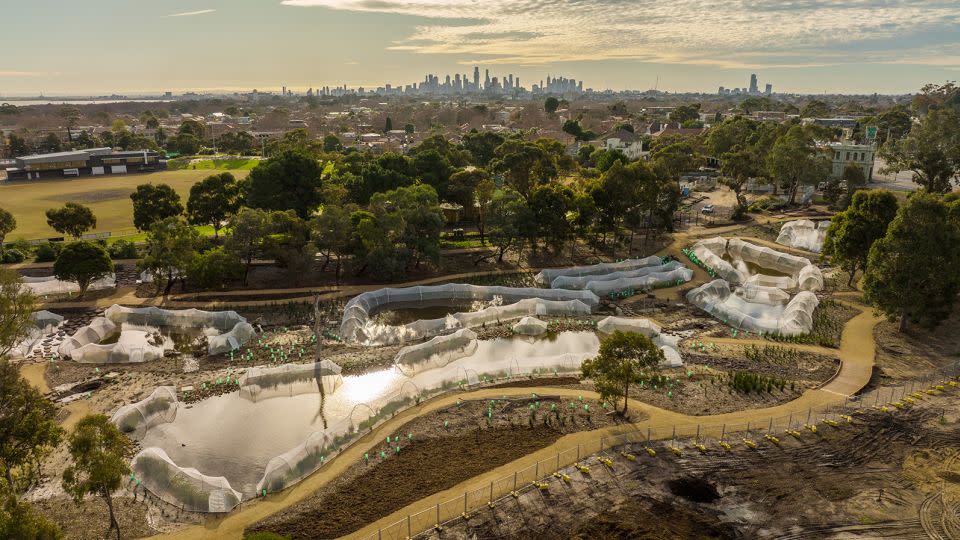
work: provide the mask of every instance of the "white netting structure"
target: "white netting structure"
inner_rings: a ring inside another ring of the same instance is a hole
[[[131,308],[120,306],[115,304],[105,311],[104,316],[117,324],[126,323],[148,326],[166,326],[184,328],[214,328],[222,332],[230,331],[236,324],[247,321],[234,311],[226,311],[212,312],[195,309],[175,310],[168,310],[155,307],[137,308]]]
[[[394,363],[401,372],[408,377],[427,370],[441,368],[456,360],[473,354],[477,348],[477,334],[469,329],[463,328],[451,334],[435,337],[423,343],[402,348],[395,356]]]
[[[15,359],[20,359],[29,357],[33,355],[35,349],[41,344],[45,337],[55,331],[64,322],[64,317],[44,310],[32,313],[31,317],[32,325],[28,330],[28,335],[14,345],[9,352],[10,356]]]
[[[691,280],[693,276],[693,271],[685,267],[679,267],[667,271],[650,273],[639,277],[627,277],[609,280],[593,280],[588,282],[585,288],[599,296],[603,296],[622,291],[648,291],[659,287],[679,285]]]
[[[157,424],[171,422],[175,419],[178,405],[178,401],[174,387],[164,386],[156,388],[147,398],[135,403],[122,406],[111,416],[111,421],[123,432],[135,437],[141,435],[147,428]]]
[[[208,350],[208,354],[212,355],[223,354],[237,350],[250,339],[256,335],[256,332],[252,325],[244,321],[236,323],[232,329],[224,333],[207,337]]]
[[[579,276],[561,276],[554,279],[551,283],[551,288],[580,290],[586,288],[588,283],[596,281],[607,281],[625,278],[637,278],[646,276],[651,274],[668,272],[683,267],[683,264],[677,261],[670,261],[666,263],[647,266],[631,270],[614,271],[606,274]]]
[[[512,328],[513,332],[520,335],[533,336],[538,336],[547,332],[548,328],[548,323],[534,317],[527,316],[519,320]]]
[[[564,277],[571,277],[575,278],[587,276],[610,274],[614,272],[635,270],[640,268],[660,265],[663,261],[657,256],[650,256],[642,259],[630,259],[613,263],[603,263],[591,265],[552,269],[546,269],[537,274],[535,278],[539,284],[553,288],[567,288],[554,283],[557,278]]]
[[[90,343],[71,351],[70,356],[72,360],[81,363],[140,363],[160,359],[164,357],[165,350],[163,337],[146,329],[133,329],[123,328],[115,344],[106,344]]]
[[[750,243],[737,238],[729,239],[718,237],[699,241],[693,246],[692,250],[699,260],[714,271],[716,276],[731,283],[741,284],[753,281],[759,285],[783,288],[794,288],[807,291],[817,291],[823,288],[824,283],[821,271],[809,259],[777,251],[771,248]],[[784,275],[776,276],[769,275],[762,278],[754,278],[764,272],[752,272],[748,267],[748,263]],[[733,263],[723,259],[724,254],[732,259]],[[784,278],[789,276],[790,280],[790,287]]]
[[[23,284],[38,296],[79,293],[80,289],[78,283],[67,281],[62,281],[53,276],[37,277],[22,277]],[[116,287],[116,278],[115,274],[109,274],[108,276],[90,283],[87,289],[89,291],[105,290]]]
[[[776,305],[782,305],[788,303],[790,299],[790,295],[782,289],[777,287],[765,286],[758,285],[754,283],[749,283],[737,288],[733,292],[748,302]]]
[[[133,480],[141,484],[162,500],[184,510],[196,512],[227,513],[239,504],[242,499],[241,493],[233,489],[226,478],[207,476],[192,468],[181,468],[169,458],[164,450],[154,447],[150,447],[143,450],[136,455],[131,465]]]
[[[363,293],[351,299],[345,307],[340,330],[341,335],[344,339],[370,345],[395,344],[427,338],[464,328],[531,315],[585,315],[599,304],[599,297],[588,291],[581,291],[454,284],[435,286],[420,286],[405,288],[387,288]],[[439,319],[421,320],[405,325],[384,325],[371,321],[370,316],[381,310],[397,307],[414,307],[433,304],[479,301],[495,301],[500,304],[476,312],[458,313]]]
[[[829,220],[825,221],[815,222],[810,220],[803,219],[786,222],[782,226],[780,232],[776,240],[776,243],[817,253],[819,253],[822,249],[827,229],[831,223]]]
[[[809,333],[813,326],[813,314],[819,302],[815,294],[808,291],[802,291],[795,296],[786,305],[760,302],[747,301],[740,295],[734,294],[729,283],[718,278],[687,293],[687,300],[731,327],[763,334],[774,334],[793,336]]]
[[[61,357],[68,358],[72,358],[75,350],[90,344],[98,344],[119,331],[118,326],[108,319],[104,317],[97,317],[91,321],[88,325],[80,328],[69,338],[63,341],[58,349],[58,353]]]
[[[304,393],[319,392],[321,385],[325,393],[332,394],[343,384],[342,369],[338,364],[326,359],[319,362],[304,364],[286,364],[275,367],[255,367],[248,369],[244,376],[240,378],[240,396],[245,399],[256,401],[278,397],[288,397]]]
[[[663,367],[678,367],[684,365],[679,351],[679,337],[662,333],[659,325],[645,318],[627,318],[610,316],[598,322],[596,330],[607,335],[617,331],[639,333],[651,338],[655,345],[659,346],[664,354]]]

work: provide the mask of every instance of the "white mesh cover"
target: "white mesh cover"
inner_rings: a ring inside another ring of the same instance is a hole
[[[548,327],[548,323],[534,317],[527,316],[523,318],[514,325],[511,329],[517,334],[531,336],[537,336],[547,332]]]
[[[653,273],[638,277],[609,280],[590,281],[586,285],[586,289],[600,296],[605,296],[612,292],[627,290],[649,290],[659,287],[677,285],[691,280],[693,276],[693,271],[685,266],[664,272]]]
[[[161,448],[151,447],[143,450],[136,455],[131,465],[133,473],[149,491],[163,500],[187,511],[222,513],[228,512],[240,503],[242,495],[231,487],[225,477],[213,477],[207,476],[192,468],[182,468],[176,465]]]
[[[63,321],[65,317],[44,310],[32,313],[31,317],[32,325],[27,331],[27,335],[11,348],[8,354],[15,359],[25,358],[30,356],[35,348],[41,343],[45,335],[49,334],[58,328]]]
[[[754,284],[747,284],[736,288],[734,292],[746,301],[751,302],[778,305],[786,304],[790,299],[790,295],[786,292],[779,288],[763,286]]]
[[[555,278],[551,284],[551,288],[560,289],[584,289],[589,282],[594,281],[599,281],[614,280],[624,278],[636,278],[646,276],[651,274],[667,272],[675,269],[683,267],[682,263],[675,261],[670,261],[665,264],[644,267],[633,270],[618,271],[605,274],[574,277],[575,276],[562,276]]]
[[[395,344],[427,338],[446,333],[459,328],[466,328],[492,322],[514,319],[527,315],[578,315],[589,314],[592,308],[599,304],[599,298],[591,292],[583,291],[530,288],[491,287],[457,284],[435,286],[424,286],[395,289],[381,289],[364,293],[355,297],[346,305],[341,325],[341,335],[344,339],[370,345]],[[425,305],[445,301],[458,302],[499,299],[504,305],[492,306],[480,311],[454,314],[440,319],[421,320],[405,325],[383,325],[369,320],[369,316],[377,311],[388,307]]]
[[[787,222],[782,225],[781,230],[776,240],[776,243],[817,253],[821,251],[826,233],[826,231],[830,224],[830,220],[817,223],[810,220],[802,219]]]
[[[145,429],[156,424],[172,422],[176,416],[178,401],[174,387],[163,386],[157,388],[146,398],[140,401],[120,407],[111,417],[111,421],[123,432],[135,437],[142,435]]]
[[[213,355],[227,353],[238,349],[250,339],[256,335],[255,329],[248,322],[239,322],[228,332],[218,335],[207,337],[208,347],[208,354]]]
[[[687,294],[687,300],[730,326],[748,331],[786,335],[799,335],[809,333],[813,325],[813,313],[818,304],[818,300],[814,294],[807,291],[799,292],[786,306],[749,302],[731,292],[729,283],[718,279],[698,287]]]
[[[324,392],[329,395],[336,391],[343,384],[342,369],[338,364],[326,359],[320,362],[304,364],[285,364],[280,366],[267,368],[259,367],[250,368],[240,380],[240,396],[251,401],[259,401],[265,399],[277,397],[290,397],[297,394],[319,392],[318,384],[322,385]]]
[[[402,348],[395,356],[394,363],[403,374],[411,377],[420,372],[443,367],[456,360],[473,354],[477,348],[477,334],[466,327],[451,334],[435,337],[427,342]]]
[[[184,328],[198,328],[211,327],[221,331],[227,331],[233,328],[237,323],[246,322],[244,318],[233,311],[224,311],[212,312],[195,309],[175,310],[167,310],[155,307],[137,308],[131,308],[120,306],[115,304],[105,311],[104,316],[117,324],[124,323],[151,326],[166,326]]]
[[[821,271],[809,259],[777,251],[765,246],[760,246],[735,238],[728,240],[720,237],[697,242],[692,249],[700,260],[715,271],[717,276],[729,282],[737,284],[760,280],[759,285],[783,288],[797,288],[801,290],[816,291],[823,288],[823,279]],[[760,267],[792,276],[792,286],[788,286],[782,276],[766,276],[762,278],[755,278],[759,274],[750,275],[744,264],[739,269],[721,257],[725,254],[734,260],[754,264]]]
[[[104,317],[97,317],[91,321],[89,325],[79,328],[74,335],[62,342],[58,349],[58,353],[61,357],[68,358],[72,357],[74,351],[86,345],[98,343],[111,336],[119,330],[117,326],[111,321]]]
[[[55,294],[79,293],[79,286],[76,282],[64,281],[60,281],[53,276],[37,277],[31,277],[27,276],[22,278],[23,284],[35,294],[41,296]],[[109,274],[108,276],[90,283],[87,290],[92,291],[108,289],[116,287],[116,279],[115,274]]]
[[[662,334],[659,326],[648,319],[641,318],[637,319],[610,316],[602,320],[597,324],[597,328],[601,333],[610,334],[616,331],[639,333],[651,338],[655,345],[661,348],[664,354],[664,360],[661,367],[678,367],[682,365],[682,359],[679,352],[679,337]]]
[[[71,352],[71,357],[74,361],[82,363],[138,363],[156,360],[164,357],[164,349],[161,336],[161,345],[150,344],[151,335],[149,331],[134,329],[125,329],[121,331],[117,342],[113,344],[102,344],[91,343],[78,348]]]
[[[603,263],[591,265],[552,269],[545,269],[538,274],[535,278],[539,284],[546,286],[548,285],[554,288],[562,288],[554,284],[555,280],[560,277],[580,277],[584,276],[608,274],[612,272],[633,270],[644,267],[660,265],[662,262],[659,256],[651,256],[641,259],[630,259],[613,263]]]

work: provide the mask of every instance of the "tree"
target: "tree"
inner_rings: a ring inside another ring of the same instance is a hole
[[[538,186],[532,191],[529,201],[530,209],[540,237],[545,238],[555,252],[559,252],[563,245],[572,233],[572,224],[568,221],[567,214],[572,210],[574,198],[574,192],[569,188],[555,183]]]
[[[623,165],[629,164],[629,160],[621,150],[617,149],[602,149],[604,150],[599,150],[591,155],[591,159],[595,160],[595,165],[598,171],[605,172],[611,168],[613,164],[618,162]]]
[[[737,207],[734,211],[734,218],[742,217],[747,207],[746,197],[742,193],[743,188],[749,178],[760,175],[759,160],[755,152],[750,148],[735,147],[732,151],[726,152],[721,155],[721,177],[720,182],[728,187],[734,192],[737,202]]]
[[[51,153],[55,152],[59,152],[63,150],[63,146],[61,140],[55,133],[51,132],[46,135],[43,141],[42,145],[45,152]]]
[[[325,253],[325,259],[322,269],[326,269],[331,259],[335,258],[335,283],[339,286],[342,264],[349,253],[351,245],[352,224],[350,217],[357,207],[351,206],[325,205],[320,214],[310,222],[311,234],[314,244],[320,252]]]
[[[544,109],[546,113],[551,114],[555,113],[558,109],[560,104],[559,100],[555,97],[551,96],[546,99],[544,103]]]
[[[852,285],[857,271],[866,269],[869,254],[874,242],[885,235],[889,224],[896,216],[898,204],[894,194],[885,190],[873,190],[854,193],[850,206],[845,210],[836,214],[827,230],[821,254],[849,273],[848,286]]]
[[[96,227],[97,220],[91,209],[83,205],[73,202],[69,202],[59,209],[48,209],[45,214],[47,218],[47,224],[56,231],[62,234],[67,234],[71,236],[75,239],[79,239],[84,233]]]
[[[148,231],[153,224],[167,218],[181,215],[184,210],[180,197],[172,187],[166,184],[140,184],[130,196],[133,203],[133,218],[134,224],[139,231]]]
[[[105,277],[114,271],[114,266],[106,250],[98,244],[84,241],[79,241],[68,244],[62,248],[54,263],[53,270],[57,279],[76,282],[80,289],[78,298],[82,298],[91,283]]]
[[[69,451],[72,458],[72,464],[66,468],[63,474],[63,488],[79,504],[87,494],[103,497],[109,510],[110,530],[116,530],[116,539],[121,540],[121,531],[114,512],[112,494],[123,485],[123,479],[130,471],[127,461],[132,452],[133,447],[129,439],[104,415],[87,415],[79,421],[69,438]]]
[[[471,168],[455,172],[450,177],[447,189],[447,200],[454,202],[461,205],[466,209],[472,209],[476,200],[476,192],[477,188],[481,182],[489,178],[488,174],[485,170],[477,168]]]
[[[41,461],[60,441],[62,431],[56,420],[56,407],[19,374],[18,367],[0,358],[0,465],[5,489],[0,491],[0,497],[6,491],[15,496],[25,491],[36,478],[36,473]],[[7,318],[3,313],[0,317]]]
[[[302,152],[288,151],[260,163],[249,174],[247,185],[246,202],[251,207],[272,210],[294,210],[301,219],[307,219],[321,203],[321,177],[322,169],[316,160]]]
[[[462,147],[469,152],[472,159],[471,161],[475,166],[486,167],[494,157],[495,150],[505,141],[504,137],[497,133],[490,131],[479,132],[477,130],[473,130],[462,137]]]
[[[562,126],[562,130],[574,137],[576,141],[588,141],[596,138],[596,134],[590,130],[584,130],[579,122],[575,120],[566,120]],[[631,127],[631,133],[632,131],[632,125]]]
[[[428,151],[417,152],[413,159],[413,168],[416,176],[420,181],[433,187],[441,198],[446,199],[447,195],[447,184],[453,171],[453,169],[447,159],[439,152],[435,150],[426,150]]]
[[[6,235],[16,229],[17,225],[16,219],[14,217],[10,212],[0,207],[0,252],[2,252]]]
[[[225,247],[239,257],[244,263],[244,285],[247,285],[250,266],[255,255],[261,250],[264,239],[269,232],[269,223],[267,213],[258,209],[242,208],[229,220],[229,230],[225,240]]]
[[[681,125],[689,121],[695,121],[699,120],[701,104],[697,103],[695,104],[685,105],[681,105],[675,108],[669,115],[669,119],[673,122]]]
[[[342,150],[342,144],[340,140],[335,134],[329,134],[324,137],[323,142],[323,150],[326,152],[334,152]]]
[[[4,481],[0,479],[0,496],[3,500],[0,504],[0,538],[24,540],[58,540],[62,539],[62,534],[56,526],[34,510],[29,503],[20,500],[3,485]]]
[[[960,265],[960,230],[955,220],[951,219],[949,206],[937,195],[918,191],[900,208],[883,237],[877,240],[870,249],[863,285],[866,300],[891,320],[900,319],[900,331],[905,331],[909,322],[929,328],[934,327],[950,315],[960,289],[960,274],[956,270]]]
[[[529,141],[513,138],[507,140],[494,151],[494,159],[490,162],[489,169],[496,174],[502,174],[510,185],[524,197],[528,196],[533,187],[538,184],[555,178],[558,174],[557,167],[552,155],[541,146]]]
[[[680,141],[659,148],[652,152],[651,156],[655,169],[675,180],[679,179],[682,174],[695,168],[700,163],[692,144],[688,141]]]
[[[646,372],[656,370],[664,358],[663,351],[648,337],[640,333],[616,331],[601,340],[598,356],[583,362],[581,369],[583,378],[592,379],[603,400],[622,396],[624,401],[622,414],[626,415],[628,407],[629,386],[643,382]]]
[[[0,267],[0,359],[4,358],[9,351],[26,336],[33,325],[32,315],[36,305],[36,299],[29,289],[23,287],[21,277],[14,271]]]
[[[190,133],[179,133],[174,139],[170,139],[173,141],[173,147],[178,154],[185,155],[195,155],[200,151],[201,145],[201,139]]]
[[[204,139],[205,133],[205,128],[204,124],[196,120],[189,119],[183,121],[178,129],[178,135],[188,134],[194,136],[198,141]]]
[[[828,176],[830,164],[827,158],[817,149],[812,133],[799,126],[792,126],[788,132],[776,141],[766,159],[766,167],[771,177],[777,182],[788,187],[790,194],[788,204],[794,204],[796,197],[801,185],[816,185],[819,181]]]
[[[199,240],[199,233],[181,217],[173,215],[153,224],[150,229],[146,241],[146,253],[141,263],[142,268],[152,274],[159,287],[161,282],[165,283],[164,295],[168,294],[176,279],[182,280],[194,259],[196,247]]]
[[[811,100],[805,103],[800,112],[800,116],[804,118],[826,118],[831,116],[830,107],[825,102],[818,100]]]
[[[499,190],[494,193],[491,201],[486,225],[490,241],[497,249],[498,262],[501,262],[506,251],[517,244],[522,238],[521,224],[527,220],[530,210],[522,196],[515,191],[509,190]]]
[[[493,180],[488,177],[481,180],[477,185],[475,191],[475,197],[477,212],[477,222],[478,230],[480,235],[481,245],[485,245],[486,241],[485,236],[486,222],[493,196],[497,186]]]
[[[222,287],[229,281],[239,278],[243,272],[242,264],[236,254],[226,250],[223,246],[219,246],[202,253],[195,253],[193,259],[186,269],[186,274],[191,283],[204,288]]]
[[[392,131],[393,127],[392,123],[392,119],[388,116],[385,121],[384,132],[385,133]]]
[[[854,193],[866,187],[867,179],[861,167],[853,163],[849,163],[845,168],[841,176],[841,193],[837,199],[831,199],[828,195],[827,199],[836,202],[842,210],[846,208],[849,204]]]
[[[203,180],[194,184],[191,188],[187,204],[187,215],[190,223],[196,225],[210,225],[214,228],[215,238],[219,238],[219,231],[227,217],[237,212],[240,206],[240,186],[232,174],[226,171],[225,173],[209,176]]]
[[[404,248],[408,250],[416,269],[423,258],[436,264],[440,260],[439,237],[444,223],[436,191],[429,185],[419,184],[383,193],[374,194],[370,202],[370,210],[376,215],[386,221],[400,224],[397,230],[401,231],[400,238]]]
[[[406,123],[404,126],[404,130],[406,134],[410,135],[415,133],[415,125],[411,123]]]
[[[908,136],[901,140],[890,140],[879,150],[887,165],[882,172],[898,172],[908,170],[913,172],[913,181],[932,193],[943,193],[951,191],[951,182],[960,183],[960,112],[950,109],[933,109],[916,125],[912,128]]]
[[[9,151],[12,157],[19,157],[27,155],[31,153],[30,147],[24,138],[14,133],[11,133],[8,138]]]

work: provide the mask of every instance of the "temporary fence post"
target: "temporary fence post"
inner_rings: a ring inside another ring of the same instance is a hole
[[[847,406],[848,396],[844,396],[843,409],[845,411]]]
[[[464,495],[464,509],[463,511],[465,515],[467,512],[468,506],[467,502],[468,492],[465,492]]]
[[[491,481],[490,484],[489,491],[489,495],[488,502],[491,503],[493,502],[493,481]]]
[[[560,469],[560,453],[558,452],[557,456],[557,460],[556,471],[559,471]]]
[[[516,491],[517,485],[517,474],[518,474],[515,470],[513,481],[513,491]]]
[[[411,518],[410,514],[408,514],[407,519],[408,538],[412,538],[412,533]]]
[[[880,394],[881,390],[879,388],[876,392],[875,406],[876,405],[879,403],[880,399]]]
[[[675,440],[676,436],[676,426],[674,423],[672,434],[672,440]]]
[[[647,432],[647,442],[649,443],[651,440],[651,428],[648,427]]]
[[[600,452],[602,452],[604,448],[604,439],[603,435],[600,439]]]
[[[772,432],[773,419],[771,415],[769,426],[768,429],[768,433]]]
[[[440,522],[440,505],[441,504],[437,503],[436,508],[436,524],[439,528]]]
[[[378,539],[381,540],[382,540],[382,529],[378,529]]]
[[[580,449],[580,445],[578,442],[577,449],[577,461],[579,461],[581,457]]]
[[[699,441],[700,439],[700,424],[697,424],[696,440]]]
[[[725,437],[725,424],[723,424],[722,427],[722,431],[720,439],[723,440]]]
[[[539,460],[536,464],[535,469],[535,478],[538,479],[540,478],[539,471]]]
[[[812,414],[812,408],[809,408],[808,410],[807,425],[808,423],[809,425]]]

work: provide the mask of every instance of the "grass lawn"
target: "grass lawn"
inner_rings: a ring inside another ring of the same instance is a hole
[[[137,234],[132,221],[132,203],[129,196],[138,185],[146,183],[167,183],[180,195],[185,206],[192,185],[212,173],[210,169],[164,171],[146,174],[114,175],[68,179],[25,181],[0,184],[0,206],[13,214],[17,222],[17,228],[5,238],[9,242],[21,238],[29,240],[60,236],[47,225],[45,211],[71,201],[89,206],[97,217],[98,225],[94,232],[111,232],[113,236]],[[236,169],[233,174],[238,178],[244,178],[249,171]]]
[[[181,158],[168,161],[168,168],[171,170],[196,170],[219,171],[248,171],[252,169],[261,162],[259,159],[225,159],[213,158],[209,159],[199,158]]]

